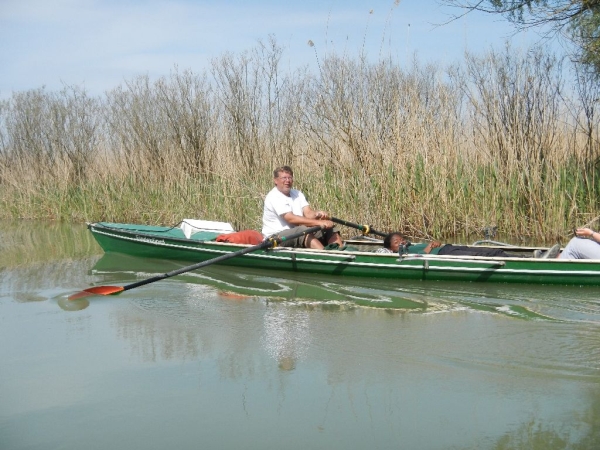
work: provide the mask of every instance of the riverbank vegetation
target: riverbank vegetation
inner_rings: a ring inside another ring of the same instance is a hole
[[[43,89],[15,93],[0,104],[0,218],[38,218],[71,221],[119,221],[174,225],[184,218],[230,221],[237,227],[261,229],[262,199],[272,186],[272,169],[286,163],[295,169],[295,186],[305,191],[311,203],[349,221],[370,224],[380,230],[399,229],[417,237],[437,237],[479,233],[485,226],[496,225],[503,236],[565,241],[569,229],[595,221],[599,210],[598,85],[591,78],[575,73],[573,82],[564,83],[562,61],[538,48],[523,52],[509,47],[482,55],[465,55],[464,61],[449,68],[415,62],[408,69],[386,59],[375,63],[333,55],[319,58],[319,73],[283,68],[283,51],[272,38],[241,55],[226,54],[214,60],[210,70],[200,74],[174,69],[170,75],[154,81],[144,75],[127,81],[99,98],[74,85],[56,93]]]

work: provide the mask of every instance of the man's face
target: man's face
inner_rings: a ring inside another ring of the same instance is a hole
[[[280,172],[276,178],[274,178],[274,182],[278,190],[284,194],[289,195],[292,187],[293,181],[293,177],[290,173],[284,172]]]
[[[397,235],[394,235],[391,240],[390,243],[390,250],[391,250],[395,253],[397,253],[401,245],[405,245],[407,243],[405,239]]]

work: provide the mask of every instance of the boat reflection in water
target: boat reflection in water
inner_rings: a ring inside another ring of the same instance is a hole
[[[252,299],[270,302],[292,302],[296,307],[330,309],[345,309],[363,307],[383,309],[391,313],[435,313],[459,311],[476,311],[503,315],[528,320],[577,320],[582,310],[589,320],[589,313],[599,314],[594,288],[565,286],[529,286],[504,284],[489,284],[449,282],[422,282],[416,281],[345,277],[330,277],[321,275],[268,271],[258,269],[227,267],[213,265],[194,272],[189,272],[158,283],[171,282],[208,286],[222,299],[235,300]],[[140,258],[114,253],[106,253],[97,262],[92,270],[96,284],[125,284],[183,267],[189,263]]]
[[[214,288],[219,296],[225,299],[233,299],[262,298],[266,301],[292,301],[298,303],[327,306],[337,308],[356,306],[423,311],[429,306],[424,299],[407,295],[400,291],[381,287],[381,280],[370,280],[346,278],[331,281],[331,277],[284,272],[278,273],[257,269],[216,266],[210,266],[194,272],[189,272],[170,279],[186,283],[207,285]],[[190,264],[185,262],[139,258],[113,253],[105,253],[93,267],[92,272],[99,284],[123,284],[178,269]]]

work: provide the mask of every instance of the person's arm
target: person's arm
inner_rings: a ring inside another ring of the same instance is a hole
[[[303,208],[303,216],[309,219],[326,220],[330,219],[330,215],[326,212],[321,210],[317,211],[314,210],[308,205]]]
[[[312,215],[312,218],[295,215],[291,211],[282,215],[281,217],[290,224],[295,226],[302,225],[310,227],[315,226],[320,226],[323,228],[332,228],[336,225],[330,220],[317,219],[315,214]]]
[[[431,241],[425,248],[423,251],[425,252],[423,253],[429,254],[434,248],[438,248],[442,246],[442,243],[439,241]]]
[[[577,237],[588,238],[597,242],[600,242],[600,233],[596,232],[589,228],[580,228],[576,229],[575,233]]]

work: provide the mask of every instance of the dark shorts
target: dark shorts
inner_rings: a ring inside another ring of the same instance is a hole
[[[316,237],[325,247],[328,243],[333,234],[339,232],[338,226],[331,229],[319,230],[310,234]],[[301,236],[293,239],[283,241],[280,245],[286,247],[301,248],[305,247],[304,243],[306,238],[306,234]],[[305,226],[298,226],[293,228],[281,231],[277,236],[284,237],[300,232],[309,228]]]

